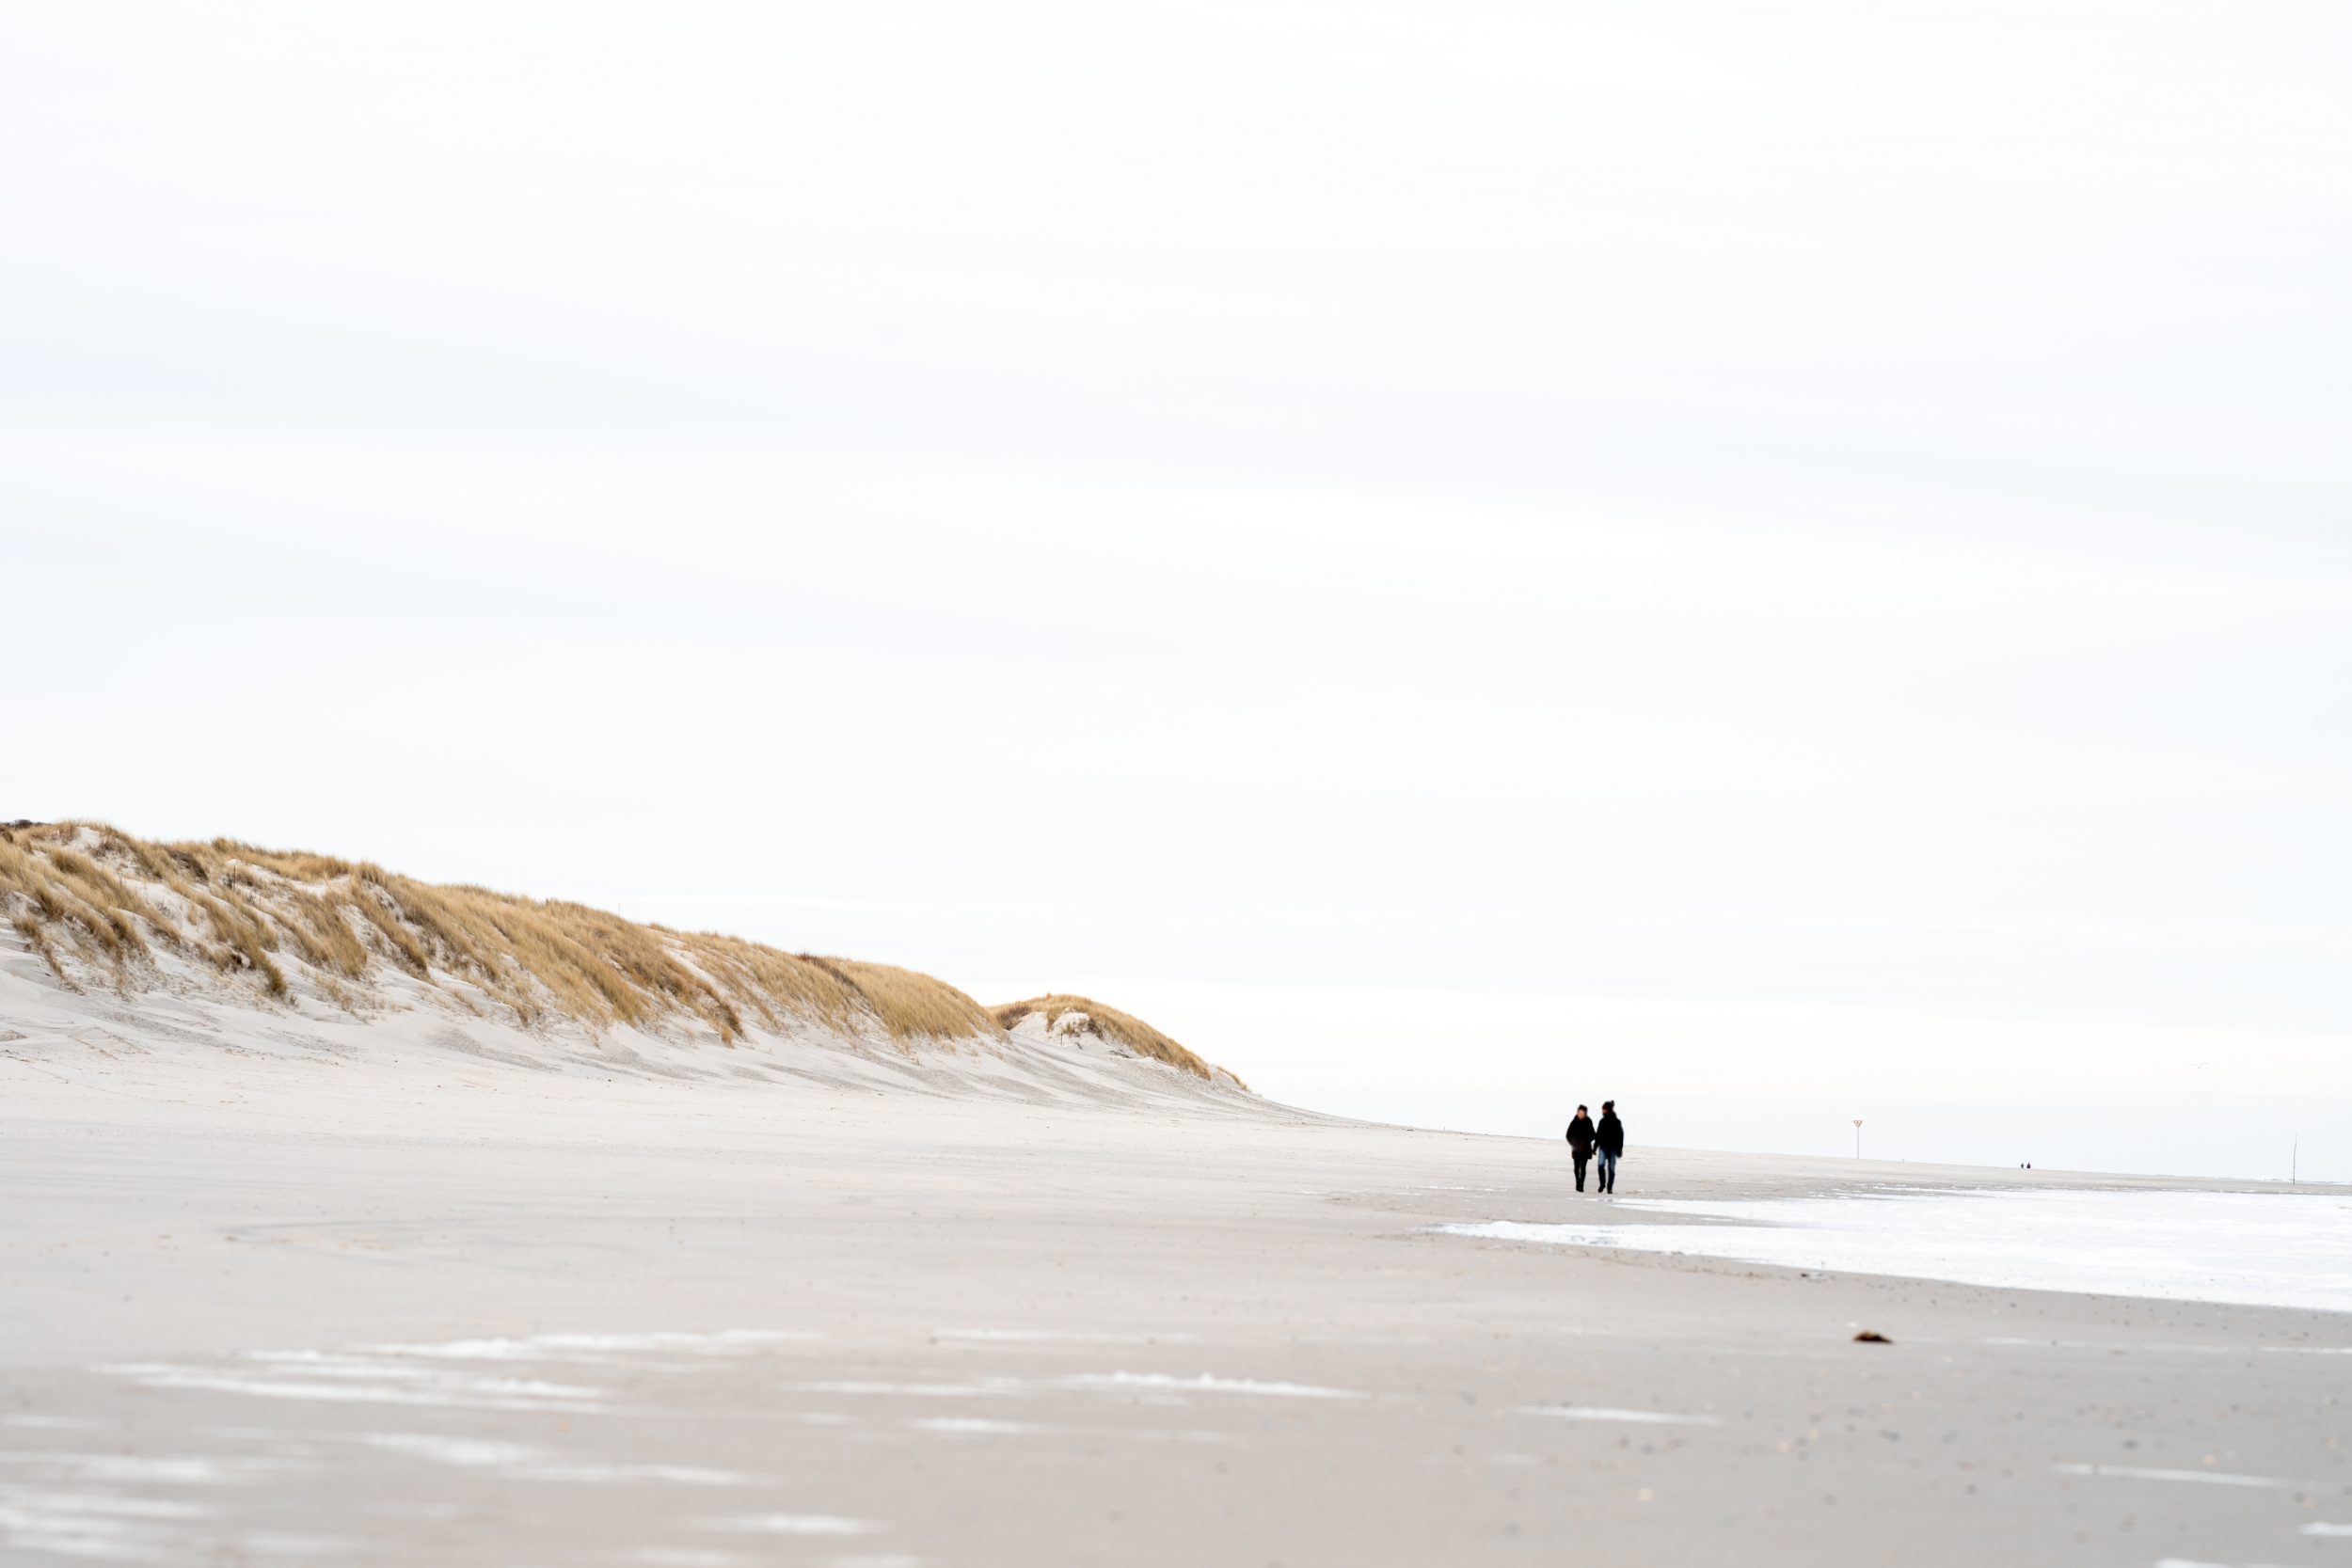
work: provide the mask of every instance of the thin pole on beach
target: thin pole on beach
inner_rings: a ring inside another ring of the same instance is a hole
[[[1861,1156],[1861,1130],[1863,1123],[1862,1118],[1853,1118],[1853,1125],[1856,1131],[1856,1155],[1857,1161]]]

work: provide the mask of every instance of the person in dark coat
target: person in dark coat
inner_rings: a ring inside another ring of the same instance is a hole
[[[1587,1165],[1595,1146],[1596,1131],[1585,1105],[1580,1104],[1566,1129],[1565,1137],[1572,1152],[1576,1190],[1581,1192],[1585,1190]]]
[[[1603,1102],[1602,1116],[1595,1134],[1600,1159],[1597,1173],[1599,1193],[1613,1193],[1617,1163],[1623,1152],[1625,1136],[1624,1127],[1615,1111],[1613,1100]]]

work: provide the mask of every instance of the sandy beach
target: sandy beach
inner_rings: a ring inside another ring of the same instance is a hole
[[[2352,1391],[2352,1190],[1652,1149],[1630,1102],[1631,1147],[1613,1196],[1574,1191],[1563,1143],[1353,1122],[1280,1106],[1114,1006],[1067,996],[993,1007],[914,972],[780,951],[246,846],[159,847],[68,828],[14,861],[16,923],[0,939],[0,1543],[8,1562],[495,1564],[506,1568],[1510,1562],[1593,1555],[1622,1561],[2256,1563],[2324,1561],[2352,1543],[2344,1398]]]
[[[7,1060],[0,1264],[9,1310],[0,1462],[11,1560],[568,1564],[1412,1563],[1606,1558],[1670,1562],[2312,1562],[2352,1550],[2352,1472],[2344,1464],[2352,1324],[2343,1314],[2003,1290],[1439,1235],[1445,1222],[1590,1220],[1602,1204],[1572,1191],[1562,1148],[1543,1141],[1420,1132],[1215,1104],[1038,1105],[754,1084],[591,1081],[452,1055],[443,1066],[113,1063]],[[2000,1185],[2165,1188],[2164,1182],[1645,1149],[1636,1136],[1621,1200]]]

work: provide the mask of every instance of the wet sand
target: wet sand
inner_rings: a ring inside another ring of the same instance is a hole
[[[6,1560],[568,1565],[1554,1562],[2352,1563],[2352,1316],[2020,1291],[1438,1236],[1444,1221],[1592,1219],[1555,1144],[1174,1107],[1063,1109],[751,1085],[597,1084],[467,1061],[442,1073],[104,1077],[10,1069],[0,1112],[0,1534]],[[1620,1196],[1780,1196],[1887,1184],[2169,1185],[2063,1175],[1650,1150],[1635,1147]]]

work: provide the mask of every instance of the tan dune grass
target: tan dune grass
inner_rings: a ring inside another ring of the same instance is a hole
[[[285,996],[290,982],[275,953],[297,962],[325,997],[347,1006],[356,999],[342,981],[366,982],[379,965],[396,967],[437,987],[454,979],[512,1008],[526,1026],[563,1018],[591,1029],[696,1018],[731,1044],[744,1036],[747,1019],[779,1032],[803,1022],[851,1034],[868,1022],[900,1045],[1001,1038],[1001,1031],[977,1002],[941,980],[893,966],[792,953],[717,933],[682,933],[564,900],[541,900],[474,886],[427,884],[376,866],[308,852],[269,850],[233,841],[163,843],[139,840],[103,824],[72,822],[0,829],[0,910],[62,980],[69,955],[107,971],[125,988],[152,965],[149,934],[168,947],[199,956],[225,975],[251,975],[268,995]]]
[[[1034,1013],[1042,1013],[1049,1029],[1066,1014],[1076,1013],[1086,1018],[1085,1032],[1116,1041],[1143,1055],[1181,1069],[1214,1083],[1216,1072],[1222,1071],[1238,1085],[1242,1081],[1226,1069],[1215,1069],[1202,1058],[1159,1030],[1120,1010],[1082,996],[1057,993],[993,1006],[988,1013],[998,1026],[1009,1031],[1021,1019]]]

